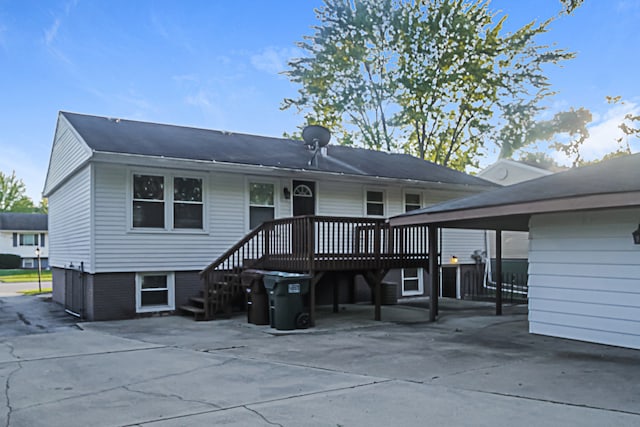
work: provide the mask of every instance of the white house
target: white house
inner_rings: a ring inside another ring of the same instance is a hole
[[[501,159],[479,172],[477,176],[501,186],[506,186],[553,174],[553,171],[512,159]],[[502,233],[503,242],[502,251],[503,274],[514,276],[516,282],[526,280],[526,274],[528,263],[529,238],[527,232],[506,231]],[[487,229],[486,234],[487,259],[493,261],[486,263],[489,269],[488,280],[493,281],[491,268],[495,261],[495,232]]]
[[[50,262],[53,272],[53,298],[75,312],[81,311],[89,319],[125,318],[149,311],[174,310],[201,289],[200,271],[264,220],[302,215],[384,218],[441,201],[494,188],[492,183],[406,155],[386,153],[331,144],[317,152],[297,141],[61,112],[58,118],[44,192],[49,201]],[[401,295],[424,295],[425,274],[420,268],[390,273],[400,283]],[[484,244],[480,233],[477,240],[450,240],[452,247],[442,249],[456,253],[471,252]],[[81,290],[70,290],[66,284],[78,279]]]
[[[21,267],[26,269],[37,268],[37,260],[36,249],[38,249],[40,256],[41,268],[48,268],[48,237],[47,214],[17,213],[0,213],[0,254],[11,254],[21,256]]]
[[[528,231],[530,239],[529,250],[529,331],[534,333],[640,349],[640,225],[640,154],[634,154],[605,161],[595,165],[577,168],[415,211],[391,219],[392,225],[411,224],[427,224],[433,227],[454,227],[477,229]]]

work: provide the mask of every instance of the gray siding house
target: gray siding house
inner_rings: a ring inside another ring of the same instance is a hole
[[[50,262],[53,272],[53,298],[74,312],[95,320],[133,317],[146,312],[173,311],[201,289],[200,271],[241,239],[252,229],[265,220],[303,215],[385,218],[442,201],[484,191],[494,186],[486,181],[403,154],[392,154],[336,145],[325,146],[312,162],[313,151],[299,141],[61,112],[58,118],[44,192],[49,201]],[[399,283],[399,295],[424,295],[425,272],[420,268],[388,273]],[[470,253],[484,246],[483,232],[475,236],[449,240],[451,244],[442,248],[443,253]]]

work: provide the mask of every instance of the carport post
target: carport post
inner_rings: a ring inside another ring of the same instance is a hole
[[[501,230],[497,228],[496,233],[496,239],[495,243],[496,249],[496,266],[495,270],[496,292],[496,315],[502,315],[502,243]]]
[[[438,313],[438,296],[439,280],[438,257],[438,238],[437,227],[434,225],[428,225],[428,257],[430,281],[430,321],[435,321]]]

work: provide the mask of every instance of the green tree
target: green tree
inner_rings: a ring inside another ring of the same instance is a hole
[[[584,1],[585,0],[560,0],[563,5],[564,9],[567,14],[571,14],[574,10],[580,6],[581,6]]]
[[[553,119],[534,122],[528,118],[518,122],[517,129],[506,126],[502,129],[503,140],[499,158],[509,158],[518,150],[537,142],[544,141],[551,142],[552,148],[563,152],[570,157],[577,156],[574,162],[579,163],[579,148],[589,136],[587,126],[592,120],[592,115],[590,111],[580,107],[578,110],[572,109],[554,114]],[[565,143],[557,142],[556,137],[565,135],[571,139]],[[505,131],[512,132],[508,135]]]
[[[551,171],[555,172],[563,169],[550,155],[544,152],[522,152],[519,157],[519,161],[527,164]]]
[[[322,24],[313,35],[297,45],[310,55],[290,61],[290,70],[286,73],[291,81],[301,85],[298,99],[284,99],[283,108],[297,107],[301,111],[308,110],[304,117],[309,124],[321,124],[329,128],[343,141],[351,144],[356,138],[368,148],[393,150],[393,144],[386,109],[392,98],[396,87],[394,70],[389,68],[393,52],[391,48],[396,32],[393,22],[393,17],[397,11],[393,0],[387,0],[356,2],[355,7],[345,0],[325,0],[325,6],[315,12]],[[354,126],[349,133],[345,127],[345,121]]]
[[[35,208],[31,199],[25,195],[26,188],[22,180],[17,178],[13,170],[11,175],[7,175],[0,171],[0,212],[33,212]]]
[[[342,143],[357,143],[370,148],[392,151],[400,150],[460,170],[475,163],[485,141],[496,132],[495,115],[505,116],[501,123],[514,122],[507,116],[519,105],[525,105],[533,111],[540,111],[539,102],[550,94],[548,81],[542,70],[542,65],[572,58],[572,54],[535,43],[536,36],[547,31],[550,20],[538,25],[531,23],[511,34],[504,34],[502,28],[506,17],[499,18],[489,8],[489,0],[325,0],[325,5],[316,12],[320,23],[313,34],[297,45],[307,54],[290,62],[287,74],[291,81],[300,85],[297,98],[284,99],[283,108],[295,108],[304,113],[306,123],[328,126]]]

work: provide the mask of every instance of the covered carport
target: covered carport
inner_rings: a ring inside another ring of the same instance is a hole
[[[528,231],[530,235],[529,274],[529,319],[531,332],[636,348],[640,348],[640,244],[634,242],[634,233],[640,233],[640,194],[640,154],[622,157],[459,199],[442,203],[391,218],[391,225],[428,224],[430,253],[437,253],[439,228],[488,229],[496,231],[496,315],[502,312],[501,254],[502,250],[502,231]],[[431,296],[438,295],[440,275],[431,274]],[[433,298],[431,320],[436,320],[438,312],[437,298]],[[437,257],[430,257],[430,271],[438,271]],[[534,291],[535,307],[530,301]]]

